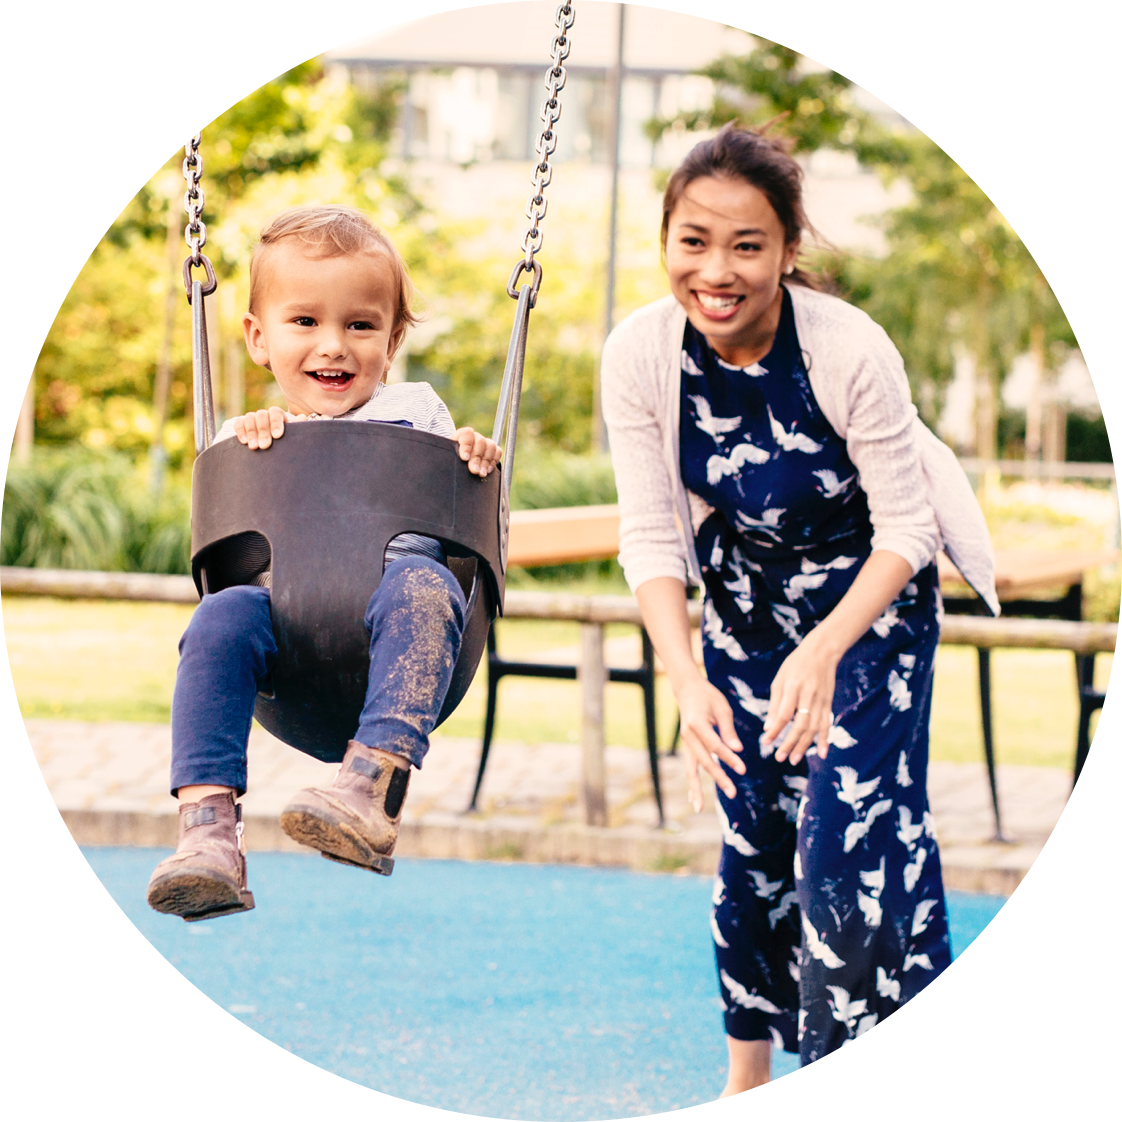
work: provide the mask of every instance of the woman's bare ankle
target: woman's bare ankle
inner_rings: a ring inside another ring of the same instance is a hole
[[[771,1041],[743,1041],[727,1037],[729,1056],[729,1072],[726,1084],[718,1098],[725,1098],[770,1082]]]
[[[232,793],[233,789],[225,786],[209,785],[203,785],[181,786],[176,793],[179,803],[193,803],[212,795],[227,793]]]

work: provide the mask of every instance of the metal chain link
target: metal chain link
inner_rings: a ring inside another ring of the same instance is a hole
[[[194,135],[185,147],[185,157],[182,167],[182,174],[188,186],[184,196],[184,208],[189,220],[185,230],[185,240],[192,253],[184,262],[183,273],[188,302],[191,302],[192,284],[192,267],[203,267],[207,278],[202,291],[204,296],[212,293],[218,285],[211,261],[201,252],[207,241],[206,227],[201,218],[205,203],[205,194],[200,185],[203,169],[203,160],[200,151],[201,137],[200,133]]]
[[[539,225],[546,215],[547,205],[544,193],[552,178],[551,158],[558,145],[554,128],[561,115],[560,93],[566,84],[567,70],[563,64],[568,57],[571,44],[567,33],[575,21],[574,5],[571,0],[557,7],[555,18],[558,33],[553,40],[551,51],[551,64],[544,75],[547,94],[540,111],[542,127],[535,144],[537,159],[531,180],[533,191],[528,201],[525,213],[532,223],[520,243],[525,255],[514,267],[507,289],[509,295],[517,300],[519,294],[515,284],[522,271],[531,273],[533,279],[531,301],[532,307],[541,283],[541,264],[534,259],[542,247],[543,233]]]
[[[203,160],[200,152],[201,134],[195,134],[185,148],[185,157],[182,168],[183,177],[189,186],[184,197],[184,207],[189,219],[185,232],[185,240],[192,252],[192,264],[196,266],[201,265],[201,250],[207,239],[205,224],[200,220],[205,203],[205,196],[200,186],[203,168]]]

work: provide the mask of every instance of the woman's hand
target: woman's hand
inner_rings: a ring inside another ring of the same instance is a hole
[[[772,683],[769,708],[761,744],[765,747],[774,743],[786,728],[786,734],[776,750],[776,761],[798,764],[813,744],[817,744],[818,755],[824,759],[827,753],[829,732],[833,719],[832,708],[836,671],[841,656],[822,638],[817,628],[784,660]]]
[[[696,813],[700,813],[703,807],[699,768],[704,769],[727,796],[736,797],[736,786],[719,764],[725,762],[738,774],[745,774],[745,766],[739,756],[743,748],[734,728],[732,709],[723,694],[699,675],[674,690],[680,713],[681,735],[686,757],[686,773],[690,803]]]
[[[484,478],[492,472],[502,456],[502,449],[495,442],[472,429],[466,426],[457,430],[455,437],[459,447],[460,458],[468,463],[469,471]]]
[[[254,450],[267,449],[275,439],[279,439],[283,435],[286,422],[296,422],[306,420],[306,415],[290,413],[276,406],[270,408],[249,412],[234,419],[235,433],[239,441]]]
[[[792,721],[791,727],[776,751],[776,761],[797,764],[816,740],[821,759],[827,755],[829,729],[833,722],[832,707],[837,667],[842,657],[894,600],[913,575],[911,565],[896,553],[884,549],[872,551],[848,590],[830,614],[814,628],[782,664],[772,683],[769,710],[761,743],[764,747],[774,743]]]
[[[717,761],[725,762],[736,774],[745,774],[746,768],[739,756],[742,746],[734,728],[732,709],[723,694],[703,677],[694,658],[688,616],[685,585],[674,577],[658,577],[645,582],[635,590],[646,630],[662,662],[679,707],[690,803],[697,813],[703,808],[699,769],[704,769],[728,797],[735,797],[736,787]]]

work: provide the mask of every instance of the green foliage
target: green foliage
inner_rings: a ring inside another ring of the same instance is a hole
[[[796,51],[759,38],[759,47],[747,56],[725,56],[697,72],[715,82],[717,92],[710,107],[665,119],[654,119],[647,124],[647,134],[657,141],[667,130],[697,131],[714,129],[733,120],[745,127],[758,127],[782,117],[782,131],[792,139],[795,152],[810,152],[822,147],[846,147],[854,145],[866,117],[852,103],[849,80],[834,71],[806,72],[800,69],[801,56]]]
[[[95,454],[80,448],[64,450],[38,450],[28,464],[13,463],[6,479],[0,536],[0,556],[3,564],[33,567],[169,573],[189,573],[190,539],[190,493],[182,484],[165,487],[159,496],[153,496],[145,476],[124,454]]]
[[[168,412],[162,438],[172,472],[185,470],[191,459],[189,312],[178,274],[185,256],[181,150],[145,185],[106,234],[73,285],[51,329],[36,367],[36,442],[56,446],[80,442],[93,449],[112,449],[141,457],[155,437],[153,399],[156,370],[165,341],[166,303],[170,284],[173,296],[173,329],[170,340],[171,378]],[[214,369],[221,372],[230,362],[222,344],[232,339],[251,407],[266,403],[272,390],[272,378],[249,363],[240,344],[240,315],[246,299],[249,252],[263,223],[285,207],[316,201],[336,201],[374,210],[387,225],[416,212],[417,203],[399,176],[380,173],[402,88],[392,81],[363,94],[313,60],[290,70],[243,99],[205,129],[203,141],[206,247],[220,280],[220,289],[207,303],[208,318],[216,327],[220,353],[211,356]]]
[[[877,172],[886,184],[903,177],[910,190],[910,201],[884,215],[879,223],[889,251],[880,259],[863,258],[827,250],[813,254],[816,265],[831,278],[840,295],[866,310],[888,333],[903,355],[919,407],[933,420],[960,353],[971,354],[981,375],[996,386],[1017,356],[1033,346],[1053,369],[1076,342],[1068,322],[1030,254],[992,202],[953,160],[921,133],[889,130],[852,101],[849,79],[833,71],[808,71],[795,51],[761,39],[759,47],[744,57],[725,57],[698,72],[716,82],[716,94],[709,109],[650,122],[649,133],[656,138],[668,129],[708,131],[732,120],[753,128],[781,116],[775,131],[788,137],[796,154],[827,147],[850,152],[862,166]]]
[[[998,210],[968,175],[928,138],[916,134],[871,146],[865,157],[887,178],[904,174],[911,190],[911,201],[886,213],[881,224],[889,250],[882,260],[833,254],[825,263],[843,293],[885,327],[901,351],[913,379],[913,393],[922,400],[920,379],[941,391],[953,375],[956,348],[970,353],[984,373],[1002,375],[1030,345],[1033,326],[1039,326],[1046,356],[1076,345],[1072,330],[1031,255]]]
[[[539,446],[517,448],[511,496],[512,509],[539,509],[614,504],[617,500],[614,474],[609,456],[573,455]]]
[[[422,294],[439,294],[440,317],[420,328],[408,354],[408,378],[414,381],[428,381],[445,401],[458,425],[464,424],[491,433],[512,327],[515,304],[506,293],[505,282],[510,260],[471,253],[472,228],[450,226],[426,229],[423,224],[401,229],[397,240]],[[557,243],[549,259],[549,284],[530,320],[520,417],[520,435],[566,452],[582,452],[590,448],[592,389],[602,296],[585,263],[577,262],[572,246]]]

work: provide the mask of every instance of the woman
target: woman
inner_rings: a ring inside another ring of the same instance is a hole
[[[883,331],[861,312],[814,289],[797,264],[804,218],[800,168],[775,141],[730,126],[694,149],[667,183],[661,233],[672,295],[634,313],[611,333],[602,358],[603,398],[621,506],[620,559],[679,705],[691,801],[701,810],[700,768],[714,777],[724,841],[714,895],[713,931],[730,1058],[726,1096],[768,1081],[772,1043],[811,1062],[865,1031],[910,998],[950,963],[950,949],[938,853],[926,798],[929,705],[940,609],[935,554],[942,544],[992,605],[992,563],[980,510],[953,456],[918,422],[899,355]],[[686,602],[687,581],[703,584],[704,677],[692,657]]]

